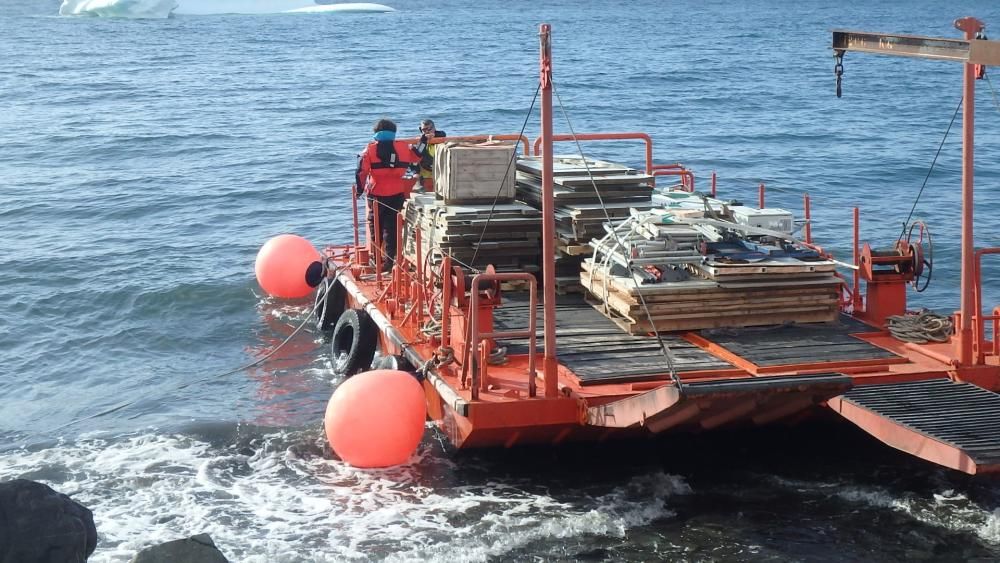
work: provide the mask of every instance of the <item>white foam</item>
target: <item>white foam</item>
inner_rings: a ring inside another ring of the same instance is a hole
[[[166,18],[179,6],[176,0],[63,0],[59,12],[63,16],[73,15],[78,16],[82,15],[106,17],[141,18],[161,19]]]
[[[833,495],[847,502],[872,507],[886,509],[905,514],[920,522],[946,530],[974,533],[989,544],[1000,545],[1000,508],[990,508],[984,507],[971,500],[964,494],[949,488],[928,496],[910,492],[899,493],[883,487],[864,485],[850,485],[842,483],[809,482],[774,477],[773,481],[802,493],[813,493],[825,496]]]
[[[214,446],[192,438],[151,434],[112,441],[92,438],[58,448],[34,452],[13,452],[0,458],[0,480],[19,477],[42,480],[93,510],[100,540],[92,561],[127,561],[144,546],[204,532],[209,533],[230,560],[253,562],[372,560],[415,561],[453,561],[456,552],[471,562],[506,557],[537,542],[588,535],[625,537],[630,528],[673,515],[668,506],[670,496],[692,492],[682,478],[658,472],[640,476],[594,496],[576,495],[570,500],[552,497],[545,488],[531,483],[484,483],[454,487],[442,482],[456,469],[455,462],[434,452],[426,442],[409,465],[386,470],[359,470],[315,454],[317,448],[301,448],[301,442],[322,443],[318,430],[314,435],[292,437],[282,434],[251,437],[248,446]]]

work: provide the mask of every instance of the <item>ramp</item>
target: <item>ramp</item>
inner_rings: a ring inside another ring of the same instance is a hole
[[[922,381],[858,386],[827,402],[832,409],[886,444],[931,462],[971,474],[996,472],[1000,471],[1000,395],[968,383],[955,383],[948,379],[934,379]]]
[[[707,430],[729,424],[744,423],[767,424],[800,412],[832,397],[840,395],[853,386],[851,378],[840,373],[776,377],[751,377],[684,384],[680,390],[672,383],[616,401],[587,407],[587,423],[592,426],[615,428],[644,427],[654,434],[674,429]]]

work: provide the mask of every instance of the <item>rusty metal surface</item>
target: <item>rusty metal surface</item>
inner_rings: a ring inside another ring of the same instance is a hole
[[[892,34],[839,30],[834,30],[833,35],[832,48],[839,50],[924,58],[957,62],[991,65],[1000,65],[1000,42],[979,39],[967,40],[896,34]]]
[[[843,362],[866,360],[895,359],[897,355],[855,337],[851,334],[871,332],[878,330],[857,321],[846,315],[842,315],[837,322],[788,325],[773,327],[757,327],[738,329],[708,329],[700,331],[702,337],[759,366],[795,365],[804,363]]]
[[[587,408],[587,421],[588,425],[615,428],[645,427],[651,432],[657,433],[679,427],[707,430],[728,424],[745,423],[766,424],[794,414],[835,396],[841,395],[853,385],[851,378],[843,374],[830,373],[810,375],[775,377],[763,377],[690,383],[680,393],[672,383],[610,403]]]
[[[574,372],[582,385],[637,382],[669,378],[665,361],[656,338],[647,336],[634,336],[623,333],[619,327],[584,301],[581,295],[561,295],[556,297],[558,352],[557,357],[559,362]],[[676,370],[681,373],[733,369],[732,365],[677,337],[664,335],[663,339],[672,351]],[[494,311],[494,322],[498,330],[522,329],[527,325],[528,305],[525,293],[503,293],[503,305]],[[522,354],[527,352],[527,339],[507,339],[501,344],[509,346],[508,354]]]
[[[956,383],[945,378],[926,381],[858,386],[843,395],[844,401],[882,417],[889,422],[961,451],[979,466],[979,472],[987,467],[1000,465],[1000,395],[968,383]]]

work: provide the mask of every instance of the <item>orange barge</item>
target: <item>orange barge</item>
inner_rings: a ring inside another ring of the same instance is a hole
[[[951,60],[964,63],[964,136],[961,310],[953,314],[955,333],[946,342],[917,343],[898,340],[884,328],[888,317],[907,313],[907,293],[930,261],[923,254],[923,237],[908,236],[888,250],[875,250],[858,240],[858,215],[855,209],[854,259],[842,281],[840,321],[744,330],[681,330],[656,334],[630,334],[586,301],[583,295],[557,294],[554,260],[556,249],[553,203],[553,142],[563,140],[643,140],[647,175],[678,177],[682,189],[694,191],[694,174],[681,166],[654,164],[651,138],[641,133],[553,135],[552,66],[549,25],[540,26],[541,137],[533,144],[521,134],[489,137],[519,141],[523,153],[541,155],[541,276],[525,272],[467,271],[446,254],[432,266],[429,247],[415,230],[414,253],[406,257],[401,239],[391,272],[381,273],[384,258],[360,234],[369,232],[354,207],[354,244],[327,247],[325,254],[327,273],[317,295],[323,326],[344,325],[333,336],[334,349],[377,348],[382,356],[421,374],[430,416],[458,449],[605,440],[682,431],[704,431],[738,424],[770,424],[828,408],[889,445],[935,463],[969,473],[1000,472],[1000,378],[1000,339],[987,339],[987,324],[996,335],[1000,309],[982,314],[980,264],[984,256],[1000,253],[1000,248],[973,249],[973,131],[974,87],[981,65],[1000,64],[1000,43],[982,39],[983,25],[971,17],[955,22],[965,35],[963,40],[834,31],[833,44],[839,69],[843,53],[855,51]],[[804,243],[829,260],[833,258],[813,243],[807,224]],[[504,350],[503,363],[493,356]]]

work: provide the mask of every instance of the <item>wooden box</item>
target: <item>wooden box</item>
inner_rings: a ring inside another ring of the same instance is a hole
[[[516,146],[510,143],[491,142],[479,144],[457,143],[446,143],[437,149],[434,165],[434,183],[436,193],[448,204],[458,203],[489,202],[507,203],[513,201],[515,194],[515,169],[514,154]]]

